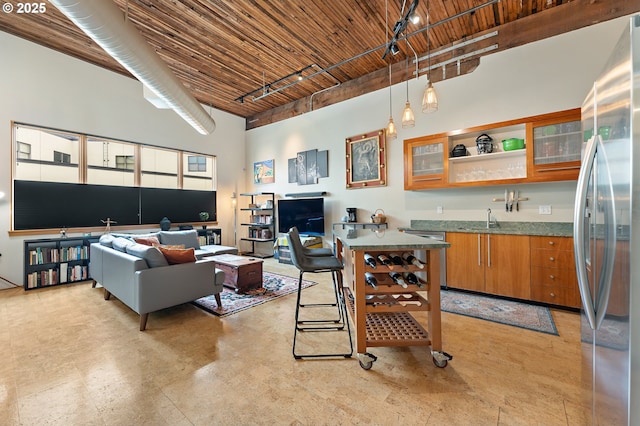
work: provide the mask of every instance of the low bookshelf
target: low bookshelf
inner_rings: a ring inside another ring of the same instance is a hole
[[[98,241],[98,237],[84,236],[80,237],[41,239],[24,241],[24,289],[29,290],[46,287],[61,285],[90,280],[89,266],[90,250],[90,244]]]

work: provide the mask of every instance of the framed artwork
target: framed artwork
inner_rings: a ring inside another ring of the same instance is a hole
[[[318,184],[318,179],[322,177],[328,177],[328,151],[319,151],[315,149],[301,152],[298,152],[296,158],[288,159],[288,171],[289,183],[298,183],[298,185]]]
[[[267,160],[254,163],[253,172],[254,179],[254,183],[258,184],[267,183],[274,183],[275,179],[274,174],[274,159],[270,160]]]
[[[352,137],[346,139],[346,186],[348,189],[378,186],[386,186],[386,164],[385,133],[384,129]]]

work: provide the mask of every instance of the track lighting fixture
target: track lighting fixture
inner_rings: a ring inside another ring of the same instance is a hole
[[[390,48],[390,52],[394,55],[398,54],[399,53],[399,49],[396,43],[393,43]]]

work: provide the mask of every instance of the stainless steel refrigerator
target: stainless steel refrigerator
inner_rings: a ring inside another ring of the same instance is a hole
[[[574,219],[574,247],[577,272],[583,306],[581,319],[584,393],[582,402],[590,408],[590,423],[596,425],[640,425],[640,15],[631,18],[600,76],[594,84],[582,107],[582,130],[584,139],[582,165],[577,186]]]

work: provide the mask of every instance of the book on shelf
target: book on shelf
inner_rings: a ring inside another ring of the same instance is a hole
[[[60,266],[60,283],[66,283],[68,280],[68,263],[61,263]]]

